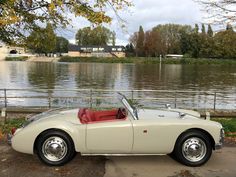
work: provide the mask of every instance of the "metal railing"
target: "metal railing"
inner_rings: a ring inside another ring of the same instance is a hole
[[[166,104],[171,104],[172,107],[177,108],[205,109],[217,110],[220,109],[231,110],[236,109],[236,93],[228,91],[212,91],[170,90],[114,90],[92,89],[33,89],[0,89],[0,107],[4,108],[15,107],[41,107],[53,108],[60,107],[113,107],[118,103],[114,99],[116,92],[120,92],[127,96],[131,100],[137,102],[145,107],[153,108],[162,107]]]

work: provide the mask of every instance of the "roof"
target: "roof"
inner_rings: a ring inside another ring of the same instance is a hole
[[[125,47],[121,45],[111,46],[105,45],[101,46],[91,45],[80,46],[72,44],[69,44],[68,49],[70,51],[78,51],[82,52],[86,50],[86,51],[90,50],[93,51],[93,49],[103,49],[102,52],[106,52],[119,51],[125,51]]]

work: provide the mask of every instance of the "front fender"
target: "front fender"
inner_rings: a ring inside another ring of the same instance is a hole
[[[20,152],[24,153],[33,154],[34,152],[34,144],[37,138],[41,133],[51,129],[58,129],[65,132],[70,136],[74,143],[76,152],[83,151],[85,148],[85,129],[86,129],[85,125],[79,124],[73,124],[73,123],[61,120],[53,120],[51,121],[44,121],[31,124],[23,128],[18,129],[15,134],[12,138],[12,148],[17,151]]]

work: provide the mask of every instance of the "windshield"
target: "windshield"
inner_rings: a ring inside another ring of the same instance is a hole
[[[134,119],[138,119],[137,111],[135,110],[137,110],[134,106],[130,104],[127,98],[122,94],[118,92],[118,97],[119,99],[122,103],[128,110],[132,115],[134,118]]]

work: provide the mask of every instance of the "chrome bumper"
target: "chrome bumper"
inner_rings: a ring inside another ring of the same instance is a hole
[[[220,144],[216,144],[215,146],[215,150],[217,150],[222,149],[223,145],[222,143]]]
[[[12,138],[12,134],[8,133],[7,136],[7,141],[8,145],[11,145],[12,144],[11,140]]]
[[[220,132],[220,140],[218,144],[215,144],[215,150],[217,150],[222,149],[224,142],[225,133],[223,127]]]

